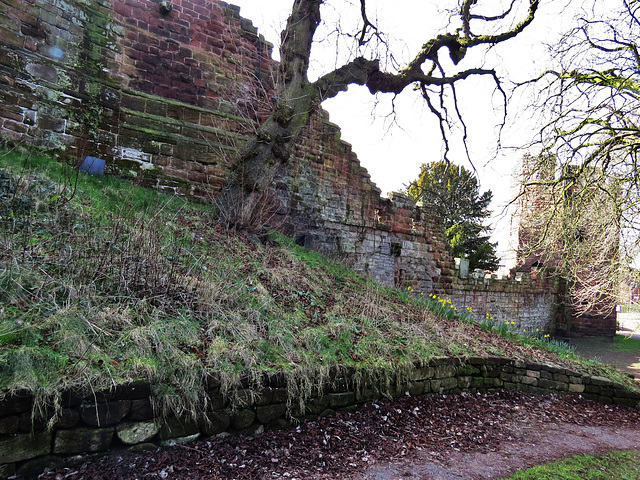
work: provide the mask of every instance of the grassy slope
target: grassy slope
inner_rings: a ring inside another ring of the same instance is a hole
[[[99,389],[133,379],[149,378],[159,398],[174,410],[200,408],[207,375],[218,375],[229,392],[244,376],[257,384],[263,372],[286,372],[292,394],[309,392],[335,364],[352,365],[360,372],[376,370],[380,374],[401,372],[414,362],[444,355],[499,355],[564,364],[582,371],[611,376],[611,372],[543,341],[468,323],[452,306],[422,293],[385,288],[320,255],[294,245],[291,240],[274,233],[269,247],[221,227],[209,206],[139,188],[118,179],[77,176],[71,169],[46,159],[13,153],[0,153],[0,230],[0,395],[26,388],[47,402],[65,386]]]

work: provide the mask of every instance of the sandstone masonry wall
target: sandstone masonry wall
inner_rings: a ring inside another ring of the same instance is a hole
[[[111,449],[137,449],[193,440],[201,436],[212,436],[223,432],[253,434],[269,429],[287,427],[292,417],[312,419],[380,398],[384,394],[392,395],[455,394],[464,391],[473,393],[512,389],[526,392],[579,394],[586,398],[605,403],[638,405],[640,394],[604,378],[584,375],[560,367],[494,357],[480,358],[437,358],[416,366],[389,391],[370,377],[360,378],[352,368],[338,367],[333,369],[330,379],[320,394],[308,400],[304,412],[289,408],[286,382],[278,375],[266,378],[262,390],[256,395],[245,395],[246,401],[234,410],[230,407],[228,399],[221,395],[218,382],[211,381],[209,409],[196,419],[173,418],[161,419],[155,416],[152,406],[152,389],[146,381],[140,381],[117,387],[111,391],[86,394],[69,391],[63,397],[61,414],[53,420],[53,428],[47,430],[46,425],[52,418],[51,413],[32,417],[33,399],[27,395],[17,395],[0,401],[0,478],[7,478],[15,474],[28,476],[36,475],[48,467],[73,466],[96,454],[104,453]]]

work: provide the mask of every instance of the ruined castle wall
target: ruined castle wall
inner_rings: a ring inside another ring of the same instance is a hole
[[[532,334],[543,334],[554,333],[557,322],[559,300],[557,279],[536,274],[519,274],[505,278],[499,278],[495,275],[471,274],[468,279],[455,278],[449,297],[454,305],[464,306],[464,311],[477,321],[492,323],[499,326],[503,326],[513,332]],[[471,312],[467,312],[466,308],[471,308]]]
[[[79,162],[88,154],[107,160],[107,171],[130,177],[144,185],[211,199],[219,192],[237,160],[237,151],[269,112],[274,94],[272,46],[263,39],[250,21],[241,17],[238,8],[218,0],[173,0],[171,11],[161,10],[158,0],[0,0],[0,136],[16,143],[39,146],[59,153],[64,159]],[[542,325],[543,312],[553,294],[540,286],[520,284],[508,287],[464,283],[459,279],[439,220],[418,208],[403,194],[384,199],[349,144],[340,139],[340,130],[322,111],[312,114],[310,124],[300,135],[286,173],[274,186],[282,208],[271,224],[296,238],[299,244],[340,257],[380,282],[427,294],[433,292],[453,298],[459,307],[491,305],[487,312],[502,312],[500,318],[510,316],[523,325]],[[545,331],[552,330],[554,318],[549,311]]]
[[[426,293],[450,284],[453,273],[453,259],[448,249],[440,221],[425,214],[412,200],[401,194],[392,194],[389,199],[381,197],[381,191],[372,181],[348,143],[341,140],[339,127],[331,123],[325,115],[315,115],[295,149],[296,161],[286,176],[280,179],[283,203],[288,203],[288,216],[281,220],[285,231],[296,238],[301,245],[350,258],[354,269],[364,272],[384,284],[413,288]]]

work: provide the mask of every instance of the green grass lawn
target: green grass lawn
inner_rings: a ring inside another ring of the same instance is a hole
[[[517,473],[505,480],[628,480],[640,480],[640,451],[614,451],[606,454],[594,456],[576,456],[572,458],[558,461],[539,466]]]

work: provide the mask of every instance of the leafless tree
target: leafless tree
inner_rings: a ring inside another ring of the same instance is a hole
[[[322,19],[324,3],[340,4],[348,0],[295,0],[281,39],[279,72],[277,82],[277,101],[270,116],[242,151],[239,165],[223,193],[220,200],[228,222],[242,229],[253,229],[261,227],[261,217],[255,213],[262,210],[272,201],[269,190],[275,176],[288,162],[294,142],[312,114],[323,100],[333,97],[352,84],[365,85],[372,94],[381,93],[399,94],[409,87],[420,91],[429,109],[439,120],[444,140],[448,142],[446,127],[452,118],[460,120],[465,130],[456,96],[456,84],[474,76],[489,76],[504,95],[498,75],[494,69],[465,64],[470,51],[486,50],[517,36],[533,21],[539,6],[539,0],[513,0],[500,11],[494,11],[505,3],[485,0],[450,0],[455,8],[455,14],[450,26],[451,32],[427,37],[421,48],[407,64],[390,71],[384,69],[384,49],[365,48],[375,42],[380,42],[384,37],[367,15],[367,0],[359,0],[360,12],[359,24],[353,27],[354,58],[311,82],[308,77],[309,64],[315,34]]]

